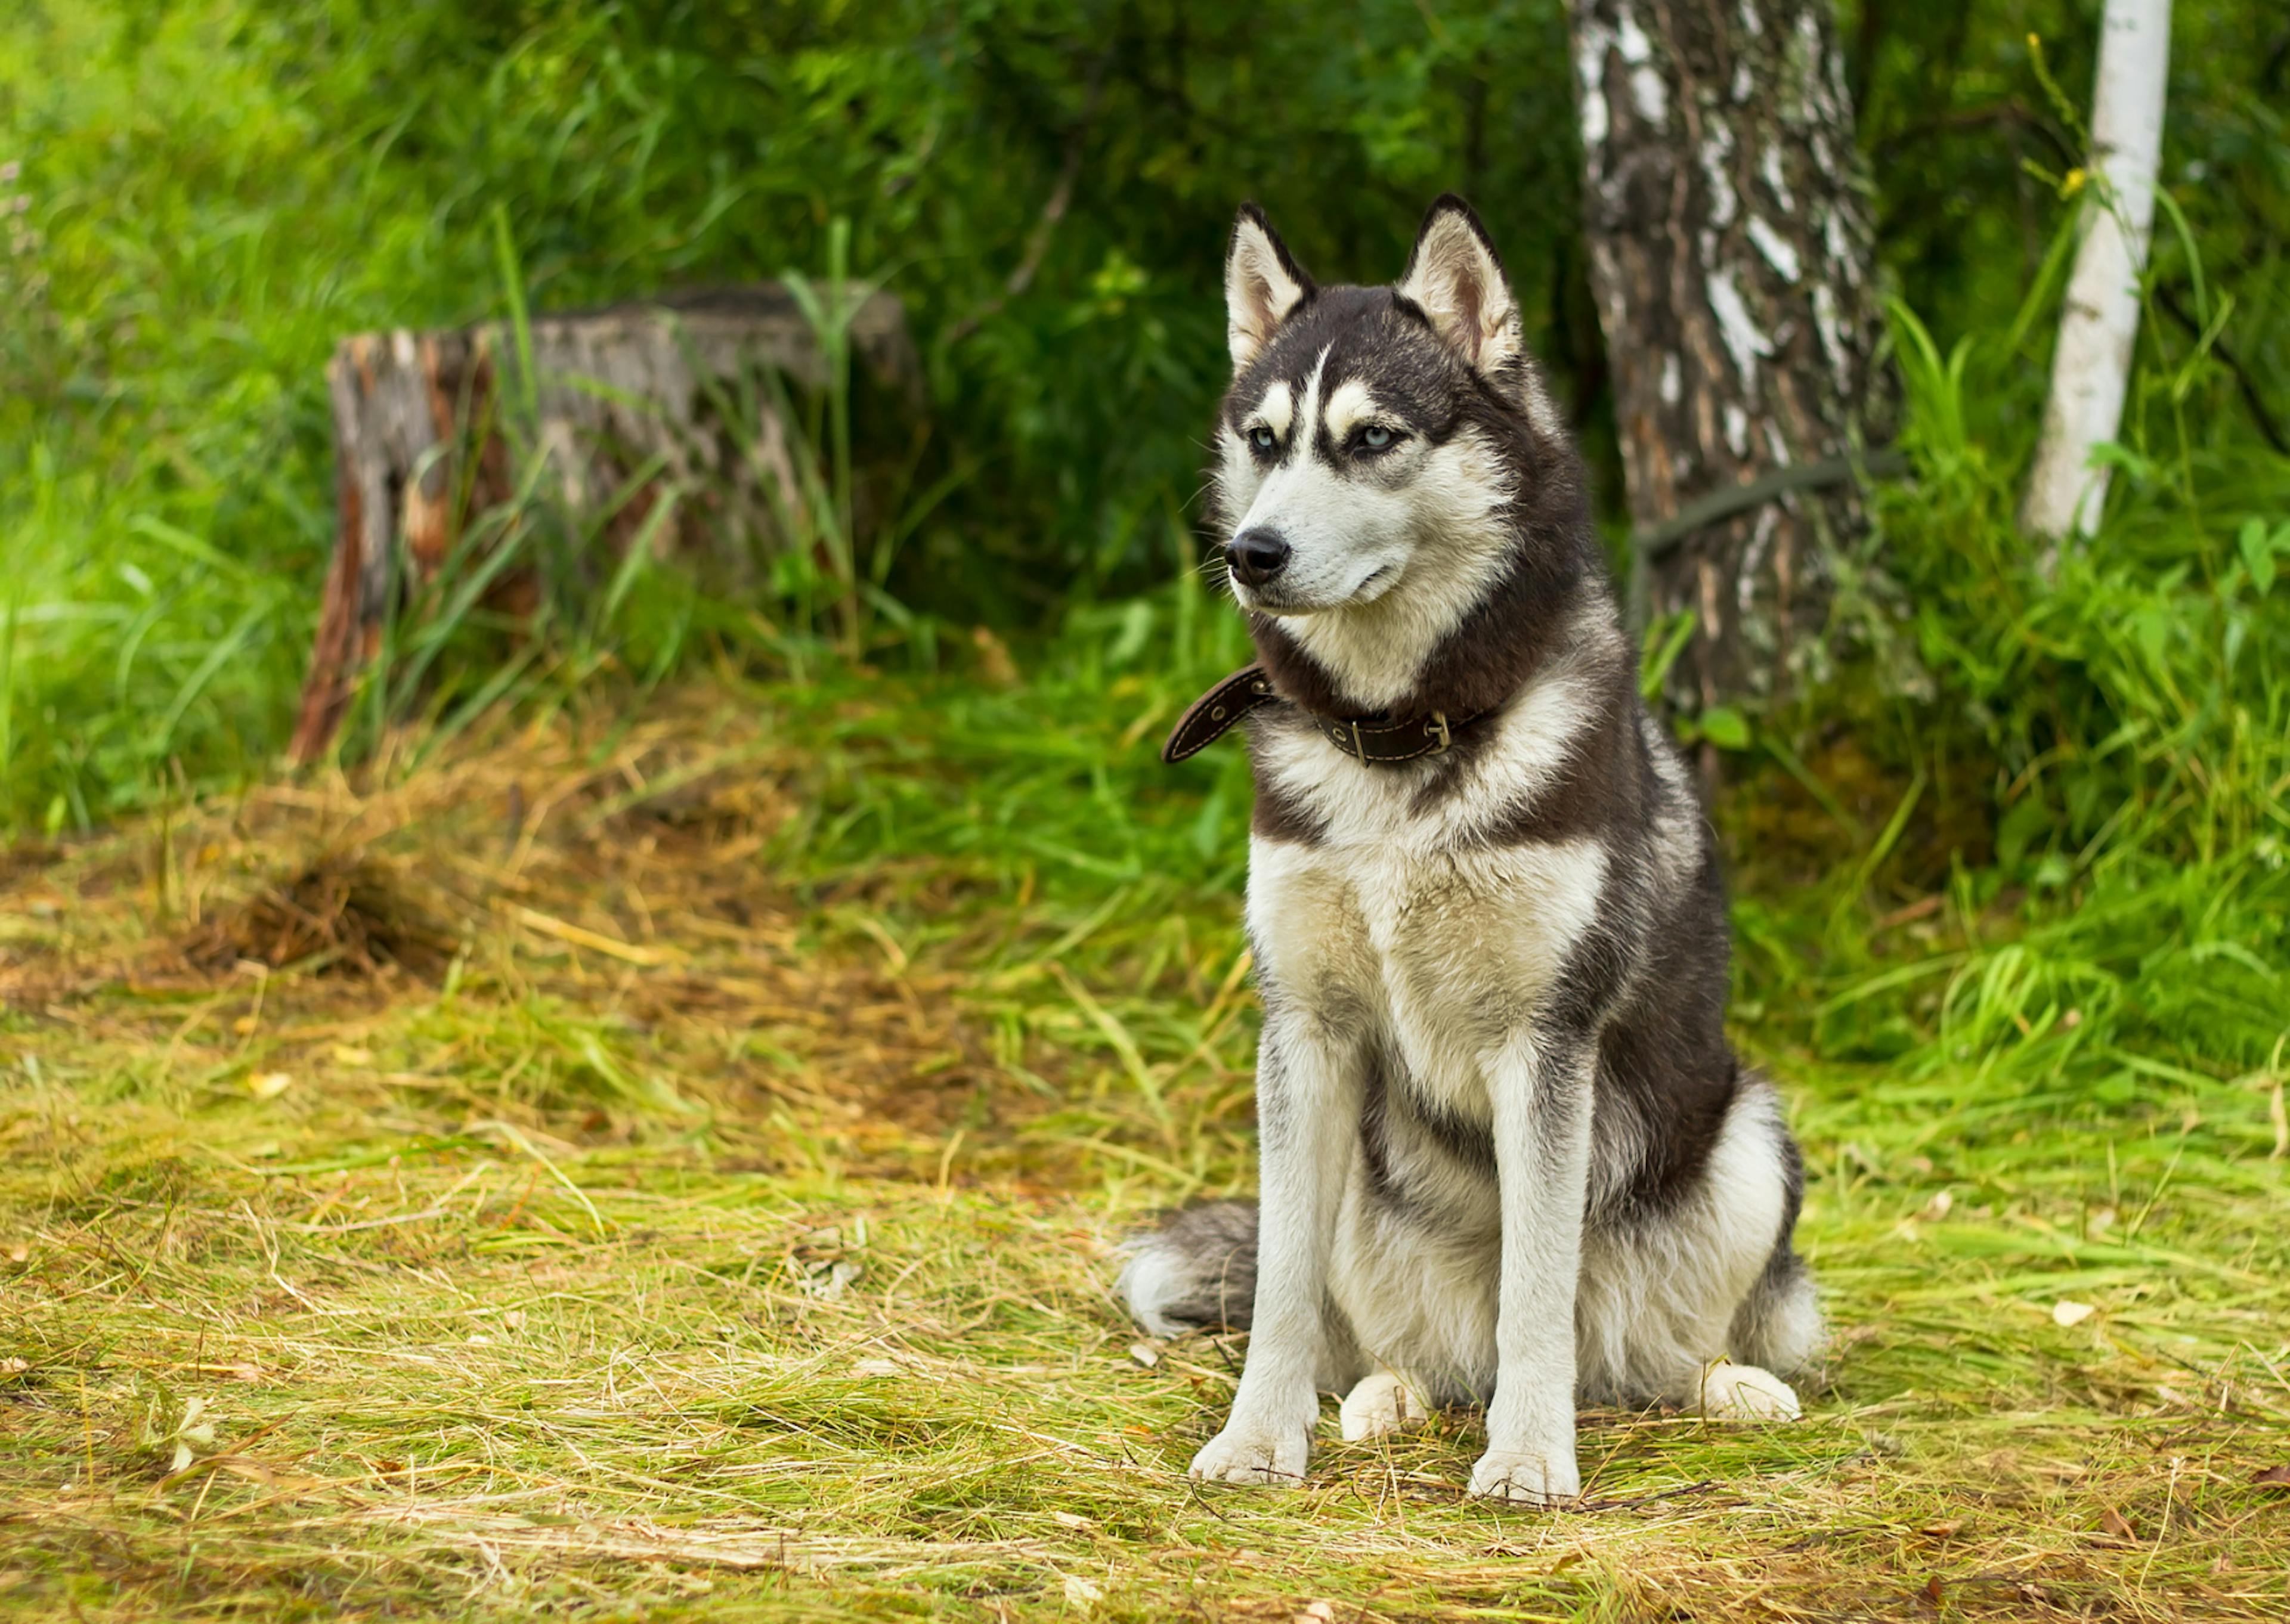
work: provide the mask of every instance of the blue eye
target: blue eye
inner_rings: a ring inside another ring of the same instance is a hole
[[[1261,426],[1251,430],[1249,434],[1250,442],[1259,451],[1270,452],[1277,448],[1277,437],[1270,428]]]
[[[1390,429],[1381,425],[1370,425],[1360,433],[1360,444],[1369,450],[1380,450],[1387,448],[1394,443],[1396,436]]]

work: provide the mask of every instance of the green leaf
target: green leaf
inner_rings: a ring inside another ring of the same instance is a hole
[[[2242,526],[2238,538],[2239,551],[2261,596],[2269,592],[2276,576],[2277,569],[2273,555],[2275,539],[2268,536],[2262,520],[2252,518]]]
[[[1646,627],[1641,663],[1640,691],[1642,698],[1651,703],[1661,692],[1669,669],[1691,637],[1697,623],[1697,613],[1689,607],[1667,621],[1656,617]]]
[[[1999,861],[2008,868],[2017,866],[2038,836],[2054,827],[2057,822],[2051,810],[2039,795],[2030,794],[2023,796],[2005,813],[1996,830],[1996,849]]]
[[[1731,707],[1717,706],[1700,714],[1700,729],[1702,736],[1723,749],[1739,751],[1748,749],[1752,740],[1748,719],[1738,710]]]

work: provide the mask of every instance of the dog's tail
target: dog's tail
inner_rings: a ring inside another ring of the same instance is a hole
[[[1258,1207],[1254,1200],[1229,1200],[1197,1204],[1170,1213],[1157,1228],[1135,1237],[1124,1248],[1127,1260],[1117,1285],[1135,1320],[1153,1336],[1173,1336],[1198,1329],[1245,1331],[1250,1327],[1254,1296],[1258,1239]]]

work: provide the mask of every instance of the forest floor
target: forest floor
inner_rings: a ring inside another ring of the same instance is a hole
[[[1585,1413],[1583,1508],[1547,1514],[1462,1497],[1482,1422],[1461,1410],[1397,1442],[1321,1444],[1302,1491],[1203,1490],[1182,1475],[1231,1394],[1240,1340],[1142,1341],[1109,1294],[1122,1228],[1169,1201],[1245,1181],[1251,994],[1229,902],[1121,932],[1117,876],[1063,915],[918,841],[831,880],[805,872],[790,842],[815,761],[771,703],[699,687],[607,731],[548,717],[346,779],[317,773],[0,863],[0,1615],[102,1620],[212,1617],[1277,1620],[2279,1619],[2290,1611],[2290,1214],[2262,1091],[2216,1095],[2112,1138],[1988,1087],[1975,1066],[1912,1088],[1776,1052],[1814,1172],[1803,1236],[1835,1327],[1801,1424],[1742,1431],[1679,1414]]]

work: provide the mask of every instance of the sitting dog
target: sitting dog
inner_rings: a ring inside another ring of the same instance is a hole
[[[1228,1424],[1191,1462],[1195,1479],[1297,1484],[1305,1471],[1323,1388],[1338,1392],[1347,1440],[1389,1433],[1446,1402],[1486,1402],[1488,1444],[1470,1478],[1475,1493],[1547,1505],[1577,1498],[1576,1402],[1666,1403],[1729,1419],[1794,1419],[1798,1400],[1779,1375],[1802,1367],[1822,1335],[1814,1284],[1792,1246],[1803,1170],[1772,1085],[1738,1063],[1723,1030],[1729,932],[1718,862],[1686,766],[1639,698],[1637,664],[1589,519],[1580,460],[1522,340],[1518,308],[1494,249],[1471,209],[1452,196],[1433,205],[1396,286],[1316,286],[1253,204],[1238,217],[1225,271],[1233,381],[1215,431],[1214,508],[1233,593],[1248,616],[1259,660],[1193,707],[1164,752],[1180,760],[1246,716],[1256,789],[1245,912],[1265,1014],[1257,1069],[1261,1196],[1185,1209],[1132,1245],[1121,1287],[1135,1318],[1156,1335],[1219,1325],[1253,1332]]]

